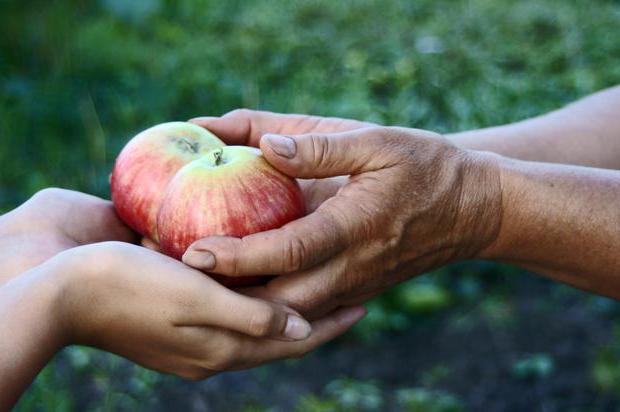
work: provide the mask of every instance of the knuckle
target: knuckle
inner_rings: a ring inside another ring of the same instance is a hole
[[[307,355],[309,351],[306,347],[300,347],[293,350],[289,357],[290,359],[294,359],[298,360],[302,359]]]
[[[49,219],[44,212],[51,210],[62,215],[70,206],[70,202],[66,201],[67,195],[70,191],[58,188],[46,188],[37,192],[19,209],[20,211],[17,215],[20,219],[20,223],[25,227],[48,227],[56,222]]]
[[[41,190],[37,192],[32,196],[31,201],[37,203],[46,203],[52,201],[56,201],[65,197],[68,192],[66,189],[56,188],[46,188]]]
[[[310,141],[309,150],[310,148],[311,153],[309,153],[311,160],[314,165],[318,167],[324,167],[331,157],[330,154],[330,148],[331,146],[329,140],[326,136],[314,135],[309,139]]]
[[[241,346],[235,339],[227,339],[221,343],[217,348],[210,351],[204,363],[204,367],[208,370],[219,371],[223,371],[231,369],[237,362],[237,360],[241,353]]]
[[[228,262],[228,271],[231,275],[235,276],[239,276],[242,272],[240,264],[240,256],[239,252],[240,250],[239,245],[234,245],[234,244],[227,248],[227,253],[223,253],[224,258],[224,262]],[[218,254],[221,256],[223,254]]]
[[[382,132],[377,135],[378,139],[377,143],[382,147],[385,152],[390,154],[392,158],[400,162],[410,159],[412,154],[416,151],[416,140],[412,138],[411,132],[403,128],[394,126],[382,128]]]
[[[378,133],[383,143],[388,144],[397,144],[406,141],[410,140],[409,134],[404,128],[393,126],[383,128],[382,133]]]
[[[261,337],[269,336],[273,331],[277,317],[276,310],[272,307],[266,305],[263,309],[254,311],[253,315],[249,318],[249,322],[248,329],[249,333],[254,336]]]
[[[208,370],[203,368],[197,367],[193,367],[184,370],[176,374],[182,378],[193,381],[201,381],[206,379],[212,374]]]
[[[284,270],[290,272],[294,272],[303,269],[304,264],[306,256],[306,246],[303,240],[299,236],[293,235],[288,238],[287,243],[285,249],[285,254],[284,259],[285,265]]]
[[[226,117],[250,117],[253,112],[252,110],[245,108],[239,108],[229,112],[224,115]]]
[[[208,369],[214,370],[217,371],[225,371],[231,368],[233,361],[229,358],[231,357],[225,356],[227,357],[221,357],[210,360],[207,364],[208,364]]]

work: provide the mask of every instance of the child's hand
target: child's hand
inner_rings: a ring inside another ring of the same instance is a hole
[[[20,207],[0,217],[0,248],[2,260],[0,275],[0,284],[13,277],[43,262],[65,249],[90,243],[113,240],[134,242],[137,238],[116,216],[111,202],[89,195],[78,192],[61,189],[45,189],[36,194]]]
[[[29,278],[53,286],[55,299],[38,299],[32,306],[46,301],[53,302],[45,312],[57,317],[45,323],[55,325],[56,338],[50,340],[67,344],[85,344],[118,354],[149,368],[193,379],[202,379],[220,371],[252,367],[276,359],[300,356],[344,332],[364,315],[363,307],[341,310],[310,325],[293,310],[281,305],[238,294],[222,286],[202,273],[186,266],[180,262],[142,247],[120,242],[106,242],[71,249],[61,253],[44,264],[14,280],[24,282]],[[28,299],[24,297],[19,304],[27,305]],[[32,272],[43,272],[45,275],[33,276]],[[29,289],[42,289],[32,284]],[[9,327],[4,321],[0,328]]]

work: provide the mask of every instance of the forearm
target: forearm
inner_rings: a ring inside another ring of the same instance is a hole
[[[620,85],[587,97],[556,111],[534,118],[508,125],[452,134],[447,136],[453,143],[467,149],[490,151],[506,156],[523,160],[580,165],[594,167],[620,169]]]
[[[0,289],[0,389],[0,410],[8,410],[13,406],[36,375],[62,346],[63,326],[56,310],[61,293],[61,288],[52,272],[59,269],[56,265],[42,265],[4,284]]]
[[[500,158],[503,212],[501,227],[497,239],[485,253],[491,259],[519,265],[541,273],[550,277],[599,294],[620,298],[620,199],[620,172],[602,169],[529,162]]]

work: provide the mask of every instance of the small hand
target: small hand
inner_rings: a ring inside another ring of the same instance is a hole
[[[309,134],[294,136],[266,135],[259,142],[265,157],[274,167],[291,176],[301,178],[320,178],[350,175],[348,182],[332,197],[326,200],[312,213],[279,229],[239,238],[211,237],[197,241],[184,256],[184,262],[200,269],[231,276],[266,274],[280,275],[263,288],[253,290],[253,294],[287,303],[308,316],[317,316],[341,305],[360,304],[400,281],[448,263],[477,256],[493,241],[498,231],[501,212],[501,194],[498,171],[493,156],[460,150],[435,133],[411,129],[375,127],[330,134]],[[214,254],[215,267],[200,267],[200,254]]]
[[[61,298],[55,311],[59,316],[65,343],[76,343],[94,346],[126,357],[146,367],[192,379],[203,379],[219,371],[252,367],[276,359],[300,356],[342,333],[364,315],[363,308],[349,308],[335,313],[310,325],[295,311],[285,306],[238,294],[222,286],[202,273],[166,256],[139,246],[118,242],[105,242],[76,248],[63,252],[40,267],[52,267],[59,276],[55,283],[62,285]]]
[[[42,190],[18,208],[0,217],[0,248],[3,256],[10,256],[10,259],[3,259],[0,283],[45,261],[63,250],[85,244],[113,240],[131,242],[136,241],[135,234],[122,223],[115,214],[112,203],[93,196],[73,191],[55,188]]]

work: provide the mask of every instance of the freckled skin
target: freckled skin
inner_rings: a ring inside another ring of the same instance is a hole
[[[287,223],[304,215],[305,209],[303,196],[296,181],[276,170],[264,160],[259,150],[240,146],[228,146],[223,149],[222,164],[216,166],[213,152],[187,165],[178,172],[170,183],[162,204],[157,223],[162,251],[175,258],[180,259],[189,246],[196,240],[212,235],[222,235],[239,237],[280,227]],[[219,278],[230,286],[233,281],[235,286],[254,284],[265,277]]]
[[[219,139],[203,128],[185,122],[172,122],[162,124],[146,130],[137,135],[127,144],[118,157],[111,178],[112,199],[118,215],[128,225],[137,232],[158,242],[157,217],[166,188],[178,170],[190,162],[199,158],[209,151],[224,145]]]

